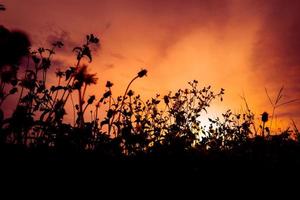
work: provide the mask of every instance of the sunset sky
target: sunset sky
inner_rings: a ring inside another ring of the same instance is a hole
[[[258,116],[264,111],[271,112],[271,106],[265,93],[265,86],[273,99],[280,88],[284,86],[285,101],[300,98],[300,11],[300,1],[294,0],[271,0],[267,1],[259,0],[25,0],[5,0],[1,2],[6,6],[7,10],[0,15],[0,23],[9,28],[23,30],[29,34],[34,47],[45,46],[55,40],[63,40],[65,44],[64,48],[57,53],[61,56],[56,57],[56,67],[63,67],[76,62],[72,52],[73,47],[82,43],[86,34],[93,33],[100,38],[101,47],[95,54],[93,63],[90,65],[91,71],[97,73],[99,80],[97,85],[90,90],[99,97],[103,92],[106,80],[111,80],[114,84],[115,94],[121,94],[132,77],[142,68],[148,69],[149,73],[147,77],[134,83],[133,90],[147,98],[154,96],[157,92],[165,95],[168,91],[186,87],[189,80],[197,79],[200,85],[212,85],[214,90],[218,91],[221,87],[226,88],[224,102],[215,103],[210,112],[216,115],[230,108],[238,113],[244,105],[240,96],[245,95],[250,106]],[[277,114],[279,118],[278,122],[287,125],[292,118],[300,125],[300,103],[293,103],[277,109]]]

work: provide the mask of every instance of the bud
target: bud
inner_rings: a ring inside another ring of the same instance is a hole
[[[265,112],[263,113],[262,114],[262,119],[261,117],[262,121],[263,123],[264,121],[264,123],[268,121],[268,114],[269,113]]]
[[[146,69],[142,69],[138,74],[138,77],[141,78],[147,75],[147,70]]]

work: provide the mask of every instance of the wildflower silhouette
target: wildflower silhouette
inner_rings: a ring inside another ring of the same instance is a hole
[[[78,115],[78,119],[77,121],[80,127],[83,127],[84,125],[84,111],[86,110],[87,106],[93,103],[92,99],[94,99],[95,98],[91,98],[85,108],[83,110],[83,106],[85,102],[85,97],[87,86],[92,85],[90,84],[95,84],[97,83],[97,79],[95,74],[89,74],[87,71],[87,67],[85,64],[77,69],[77,71],[74,76],[75,76],[74,81],[75,79],[74,85],[74,89],[75,87],[78,91],[79,103]],[[83,87],[83,91],[82,89]]]
[[[94,74],[89,72],[89,66],[81,63],[85,58],[90,64],[93,60],[93,46],[99,46],[100,39],[92,34],[87,35],[83,44],[73,49],[76,61],[75,66],[70,66],[64,70],[60,69],[53,73],[53,60],[57,49],[64,48],[64,43],[60,41],[54,41],[49,48],[30,49],[30,42],[27,35],[22,32],[11,31],[1,25],[0,30],[0,101],[1,109],[8,96],[14,96],[16,106],[10,116],[5,116],[0,109],[0,148],[9,155],[17,152],[32,155],[37,151],[47,157],[60,159],[60,156],[71,155],[88,158],[97,155],[100,161],[107,159],[126,160],[153,159],[174,160],[178,159],[182,163],[187,163],[192,171],[201,167],[205,163],[211,163],[214,168],[214,162],[226,161],[236,163],[233,161],[260,163],[262,160],[272,166],[275,162],[281,164],[287,161],[300,167],[298,156],[295,152],[300,154],[299,132],[294,122],[294,132],[297,139],[292,138],[293,131],[288,130],[277,133],[271,131],[271,127],[266,127],[269,117],[268,113],[264,112],[260,119],[262,123],[262,137],[257,135],[255,116],[244,99],[247,109],[246,113],[234,113],[230,110],[223,113],[221,117],[209,118],[209,126],[204,126],[202,119],[203,114],[208,112],[212,102],[218,100],[223,101],[225,91],[222,87],[218,92],[213,91],[211,86],[200,87],[197,80],[189,81],[187,87],[162,95],[158,94],[152,98],[145,100],[135,91],[131,89],[132,84],[140,78],[145,78],[148,73],[147,69],[141,69],[129,82],[122,96],[114,96],[113,89],[114,83],[107,81],[101,95],[87,94],[88,87],[97,83],[98,77]],[[70,123],[65,120],[67,102],[72,104],[74,123]],[[273,108],[271,122],[276,108],[290,102],[280,103],[281,90],[275,102],[271,101]],[[51,85],[47,77],[57,77],[57,84]],[[21,61],[24,57],[28,59],[24,65]],[[195,167],[194,163],[198,160],[200,164]],[[0,10],[5,10],[4,6],[0,4]],[[86,118],[87,114],[90,109],[90,117]],[[266,131],[269,137],[264,137]]]
[[[269,113],[265,112],[262,114],[262,118],[261,119],[263,123],[262,130],[262,135],[264,138],[265,124],[268,120],[268,114]]]

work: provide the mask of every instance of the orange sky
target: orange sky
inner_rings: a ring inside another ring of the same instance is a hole
[[[158,93],[166,93],[170,90],[186,87],[189,80],[197,79],[202,86],[211,84],[216,91],[222,87],[226,89],[224,102],[215,104],[211,111],[215,115],[229,108],[238,112],[243,104],[240,97],[244,93],[250,105],[258,115],[264,111],[271,112],[271,107],[263,88],[267,87],[271,95],[275,94],[283,84],[285,88],[286,100],[300,98],[299,74],[300,58],[300,24],[299,19],[300,1],[286,1],[275,0],[271,1],[249,0],[208,0],[204,1],[196,0],[98,0],[28,0],[24,1],[12,0],[3,0],[8,10],[0,15],[0,21],[9,28],[24,30],[29,34],[34,46],[46,45],[53,40],[62,39],[66,44],[65,49],[59,52],[63,56],[57,57],[56,63],[76,63],[71,54],[72,48],[82,42],[86,34],[93,33],[101,38],[101,48],[96,54],[93,62],[90,67],[92,72],[96,72],[99,77],[98,85],[90,89],[99,96],[103,91],[106,80],[111,80],[115,85],[115,93],[120,94],[125,88],[129,80],[142,68],[147,68],[149,72],[147,78],[136,81],[132,89],[148,98]],[[294,103],[278,109],[278,115],[287,125],[292,117],[300,125],[299,103]]]

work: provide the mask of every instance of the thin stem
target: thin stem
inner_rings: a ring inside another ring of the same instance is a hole
[[[60,99],[60,101],[64,102],[62,103],[62,107],[64,107],[64,105],[65,105],[67,101],[69,96],[70,96],[70,91],[68,90],[70,89],[66,89],[62,95]],[[54,102],[50,112],[49,113],[47,118],[46,121],[49,121],[51,117],[54,112],[54,107],[56,103],[57,102]],[[74,85],[74,83],[75,81],[73,77],[70,77],[70,78],[66,86],[66,88],[68,88],[69,85],[70,87],[70,83],[73,87]],[[76,67],[76,69],[78,69],[80,62],[81,59],[80,58],[77,62]],[[64,97],[67,92],[67,96],[64,100]],[[72,85],[71,83],[72,80]]]
[[[56,90],[56,92],[55,96],[53,100],[53,106],[55,104],[58,94],[58,90]],[[60,86],[61,82],[61,77],[59,77],[58,82],[58,86]]]
[[[265,122],[263,122],[262,131],[262,136],[264,139],[264,134],[265,126]]]
[[[273,120],[275,112],[276,107],[274,106],[272,110],[272,115],[270,123],[270,133],[272,129],[271,130],[272,126]]]
[[[121,111],[124,105],[125,98],[128,91],[131,85],[139,76],[137,76],[133,78],[128,85],[123,96],[121,104],[120,111]],[[121,116],[121,112],[120,112],[118,117],[118,121],[119,121]]]
[[[132,80],[131,80],[127,86],[127,87],[124,93],[121,104],[119,105],[121,105],[119,109],[118,121],[120,121],[122,109],[123,108],[126,95],[131,85],[139,76],[134,77]],[[110,135],[112,125],[114,121],[115,115],[115,113],[112,117],[111,122],[107,125],[109,126],[108,135]],[[116,138],[117,136],[117,131],[115,134]],[[116,109],[117,111],[117,106]]]
[[[74,101],[73,100],[72,93],[70,93],[70,97],[72,105],[73,111],[73,123],[75,127],[76,122],[75,121],[76,115]]]
[[[83,112],[82,105],[83,107],[82,97],[81,86],[78,90],[79,110],[78,117],[79,127],[82,128],[83,126]]]

